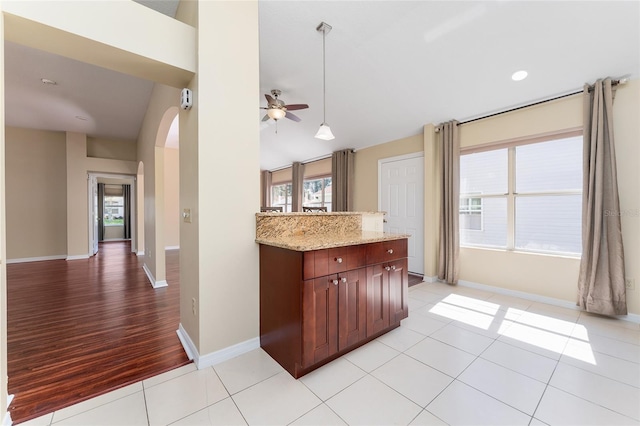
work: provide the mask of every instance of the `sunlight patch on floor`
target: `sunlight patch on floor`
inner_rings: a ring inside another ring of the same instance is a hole
[[[450,294],[432,307],[429,312],[436,315],[485,330],[498,328],[497,333],[502,336],[530,345],[562,355],[568,356],[593,365],[597,365],[588,337],[588,333],[585,327],[579,324],[545,315],[512,308],[508,308],[506,312],[500,310],[500,305],[486,301],[456,294]]]

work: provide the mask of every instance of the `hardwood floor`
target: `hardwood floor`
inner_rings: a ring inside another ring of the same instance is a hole
[[[142,268],[142,263],[130,250],[130,242],[100,243],[99,253],[90,259],[69,261],[59,260],[7,265],[8,321],[8,391],[15,396],[9,408],[14,424],[25,421],[189,363],[188,359],[176,334],[179,323],[179,251],[167,251],[167,280],[170,286],[153,290]]]
[[[423,275],[409,274],[408,279],[408,286],[411,287],[411,286],[419,284],[423,282]]]

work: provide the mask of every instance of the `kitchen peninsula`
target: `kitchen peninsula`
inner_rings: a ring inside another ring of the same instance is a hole
[[[401,320],[408,316],[407,234],[382,233],[383,212],[346,212],[322,213],[256,213],[256,242],[260,244],[260,346],[294,377],[298,378],[326,363],[399,326]]]

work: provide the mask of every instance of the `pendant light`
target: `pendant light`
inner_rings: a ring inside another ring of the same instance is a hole
[[[326,140],[331,140],[336,137],[333,135],[329,126],[326,122],[326,77],[325,54],[325,38],[332,28],[330,25],[322,21],[315,30],[322,32],[323,36],[323,121],[318,131],[315,136],[315,138]]]

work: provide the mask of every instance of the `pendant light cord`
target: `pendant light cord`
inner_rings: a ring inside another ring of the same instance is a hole
[[[326,28],[323,28],[323,83],[323,124],[327,123],[326,122],[326,67],[325,50],[325,46]]]

